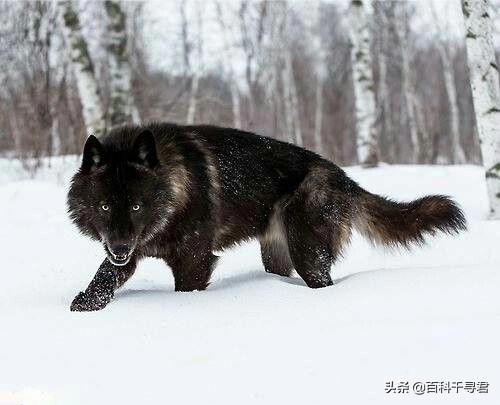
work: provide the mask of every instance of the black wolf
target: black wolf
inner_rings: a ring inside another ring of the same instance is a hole
[[[259,239],[263,264],[267,272],[289,277],[294,268],[310,288],[331,286],[330,268],[347,244],[353,227],[376,244],[406,247],[424,242],[424,235],[441,231],[452,234],[465,229],[466,223],[462,212],[454,202],[445,196],[429,196],[407,203],[396,202],[364,190],[337,166],[314,153],[293,145],[243,131],[212,126],[179,126],[171,123],[117,128],[100,139],[90,136],[85,144],[81,167],[73,178],[68,197],[69,214],[81,232],[102,243],[107,255],[87,289],[78,294],[71,305],[71,311],[99,310],[110,302],[116,290],[132,276],[139,260],[145,257],[162,258],[173,271],[176,291],[205,290],[217,260],[215,252],[252,238]]]

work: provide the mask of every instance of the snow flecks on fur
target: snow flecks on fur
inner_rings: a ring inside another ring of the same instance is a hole
[[[219,223],[220,216],[221,196],[221,183],[219,178],[219,174],[216,163],[216,158],[205,143],[200,135],[196,133],[187,134],[189,140],[198,150],[205,159],[206,174],[209,180],[208,185],[209,188],[208,195],[212,206],[213,218],[215,222],[216,234],[215,236],[214,247],[218,247],[219,245],[218,241],[223,239],[224,235],[227,234],[227,229],[225,229],[224,225]]]

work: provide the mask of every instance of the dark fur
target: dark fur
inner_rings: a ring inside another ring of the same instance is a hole
[[[424,242],[424,235],[440,231],[452,233],[465,229],[465,220],[461,211],[453,201],[443,196],[429,196],[407,203],[398,203],[367,192],[350,179],[339,167],[311,152],[289,144],[242,131],[211,126],[179,126],[171,124],[153,124],[142,127],[125,127],[111,131],[99,141],[91,136],[85,146],[82,166],[73,179],[68,198],[70,216],[83,233],[103,243],[108,255],[87,290],[76,297],[71,306],[71,310],[94,310],[103,308],[114,296],[114,290],[124,284],[134,272],[137,263],[141,258],[150,256],[163,259],[173,270],[176,291],[202,290],[206,288],[217,259],[213,252],[252,238],[259,238],[265,271],[288,277],[294,268],[310,288],[331,286],[330,268],[349,241],[352,226],[376,244],[407,247]],[[131,252],[125,265],[117,266],[115,262],[124,256],[116,252]],[[137,212],[131,208],[141,206]]]

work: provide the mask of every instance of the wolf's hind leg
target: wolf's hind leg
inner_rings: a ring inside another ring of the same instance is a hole
[[[318,288],[328,286],[333,284],[330,274],[331,266],[341,253],[344,245],[348,242],[350,235],[350,206],[347,200],[330,189],[324,192],[318,187],[313,192],[310,187],[299,191],[288,203],[284,213],[284,221],[290,256],[295,269],[310,288]]]
[[[266,272],[286,277],[290,276],[293,270],[293,266],[288,249],[288,246],[286,240],[282,243],[276,241],[262,240],[261,238],[260,243],[261,255],[263,264]]]
[[[274,208],[274,210],[270,217],[266,231],[259,237],[262,261],[266,272],[288,277],[290,276],[293,270],[293,265],[290,256],[287,239],[284,227],[281,208],[278,203]]]
[[[287,223],[287,230],[289,245],[290,255],[296,271],[310,288],[319,288],[329,286],[333,284],[330,274],[330,268],[334,258],[329,248],[312,230],[307,228],[307,224],[301,224],[299,219],[289,216]]]

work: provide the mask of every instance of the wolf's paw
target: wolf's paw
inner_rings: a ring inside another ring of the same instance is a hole
[[[70,311],[95,311],[103,309],[112,299],[112,295],[108,294],[102,295],[94,294],[90,294],[86,292],[80,292],[74,299],[70,307]]]

